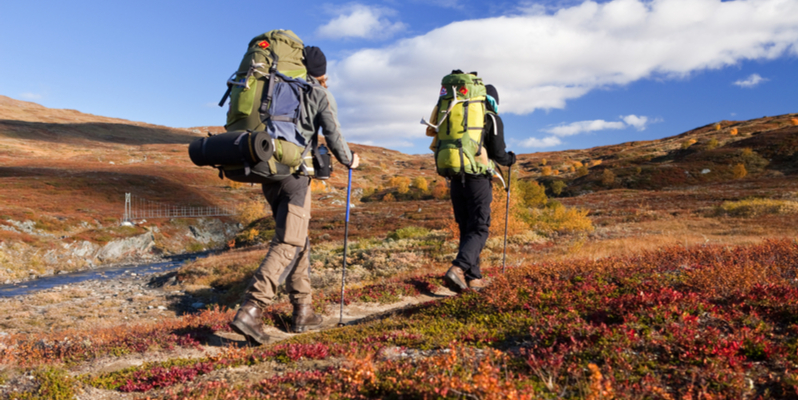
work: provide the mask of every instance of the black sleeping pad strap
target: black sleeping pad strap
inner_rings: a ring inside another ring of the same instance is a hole
[[[271,49],[270,52],[273,60],[269,70],[270,72],[268,85],[266,99],[261,105],[259,111],[265,116],[262,118],[262,122],[270,118],[269,111],[269,106],[271,105],[272,99],[274,93],[277,68],[279,58]]]
[[[470,102],[468,99],[467,101],[463,103],[464,112],[463,115],[464,115],[463,122],[463,127],[465,132],[468,132],[468,127],[469,107]]]

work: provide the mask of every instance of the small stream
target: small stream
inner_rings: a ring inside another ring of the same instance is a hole
[[[89,280],[109,280],[125,275],[145,275],[166,272],[177,269],[186,261],[205,257],[212,253],[211,251],[175,256],[167,260],[148,264],[137,264],[109,267],[49,276],[14,284],[0,285],[0,298],[4,298],[30,294],[43,290],[65,285],[83,282]]]

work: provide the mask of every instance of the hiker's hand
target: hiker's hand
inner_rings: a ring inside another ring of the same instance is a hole
[[[510,155],[511,160],[509,165],[517,164],[516,163],[516,156],[514,152],[510,151],[508,153],[509,157]]]
[[[355,169],[358,167],[359,163],[359,157],[357,153],[352,153],[353,157],[353,160],[350,166],[348,167],[351,169]]]

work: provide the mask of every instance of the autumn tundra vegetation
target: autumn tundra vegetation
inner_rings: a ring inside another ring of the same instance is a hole
[[[239,204],[241,229],[213,255],[185,263],[176,271],[151,278],[142,295],[168,305],[165,311],[115,312],[126,299],[94,299],[84,307],[66,307],[92,295],[75,290],[50,291],[0,303],[0,397],[21,399],[122,398],[208,399],[324,398],[341,399],[396,398],[444,399],[557,398],[605,399],[620,398],[797,398],[797,115],[793,114],[746,121],[720,121],[665,139],[577,150],[519,155],[511,181],[507,268],[501,272],[506,191],[495,182],[491,236],[482,254],[482,269],[491,282],[484,291],[455,294],[445,287],[442,277],[457,250],[458,227],[452,219],[447,187],[433,170],[430,155],[409,155],[376,147],[353,145],[363,160],[355,175],[344,298],[340,292],[343,245],[345,172],[338,168],[329,181],[312,183],[311,262],[314,310],[325,315],[325,328],[314,333],[288,334],[292,308],[285,292],[263,314],[270,342],[254,348],[228,327],[249,280],[262,259],[274,229],[258,188],[219,180],[213,170],[194,167],[184,157],[186,144],[210,128],[174,132],[174,143],[151,143],[161,136],[113,139],[110,126],[95,123],[98,117],[70,113],[81,122],[39,121],[15,114],[0,121],[0,178],[12,183],[13,194],[30,199],[49,196],[51,177],[61,170],[60,195],[90,198],[93,206],[77,206],[68,199],[50,206],[33,200],[27,205],[2,195],[2,222],[30,215],[54,238],[0,230],[4,242],[20,241],[47,249],[76,234],[89,240],[115,228],[96,223],[91,234],[69,227],[113,209],[117,193],[127,190],[77,184],[94,178],[110,184],[125,176],[135,188],[161,200],[202,204],[229,201]],[[153,229],[171,236],[190,221],[148,221],[131,229]],[[49,132],[52,147],[42,149],[20,131]],[[77,151],[96,142],[103,151],[85,159]],[[150,161],[125,164],[128,155],[146,153]],[[202,308],[179,306],[185,297],[201,300]],[[346,326],[336,327],[342,302]],[[180,167],[180,174],[163,171],[165,165]],[[117,120],[119,127],[136,124]]]

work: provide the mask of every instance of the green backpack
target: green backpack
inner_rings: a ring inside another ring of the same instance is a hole
[[[264,129],[262,116],[268,104],[263,104],[265,86],[269,89],[270,76],[273,70],[291,78],[305,78],[307,73],[303,60],[303,52],[304,46],[302,40],[290,30],[272,30],[252,39],[238,69],[227,82],[228,88],[219,105],[223,106],[226,100],[230,95],[230,106],[225,127],[227,131],[244,130],[260,131]]]
[[[483,148],[483,132],[486,110],[485,104],[486,90],[481,78],[477,78],[477,73],[466,74],[458,70],[442,78],[442,86],[438,103],[438,115],[435,124],[427,124],[437,130],[437,142],[435,150],[435,156],[437,171],[441,176],[448,177],[461,176],[465,174],[480,175],[491,173],[492,165]]]
[[[304,79],[308,73],[303,62],[305,48],[302,41],[292,30],[272,30],[252,39],[238,69],[227,81],[228,88],[219,104],[221,108],[230,96],[230,103],[225,127],[227,132],[247,131],[252,132],[267,131],[273,139],[274,157],[254,165],[224,165],[221,169],[229,179],[245,182],[282,179],[302,168],[306,174],[314,173],[310,162],[305,161],[314,141],[309,141],[305,147],[300,145],[297,138],[300,134],[297,127],[298,120],[303,112],[303,93],[311,88]],[[251,173],[258,175],[250,177]]]

